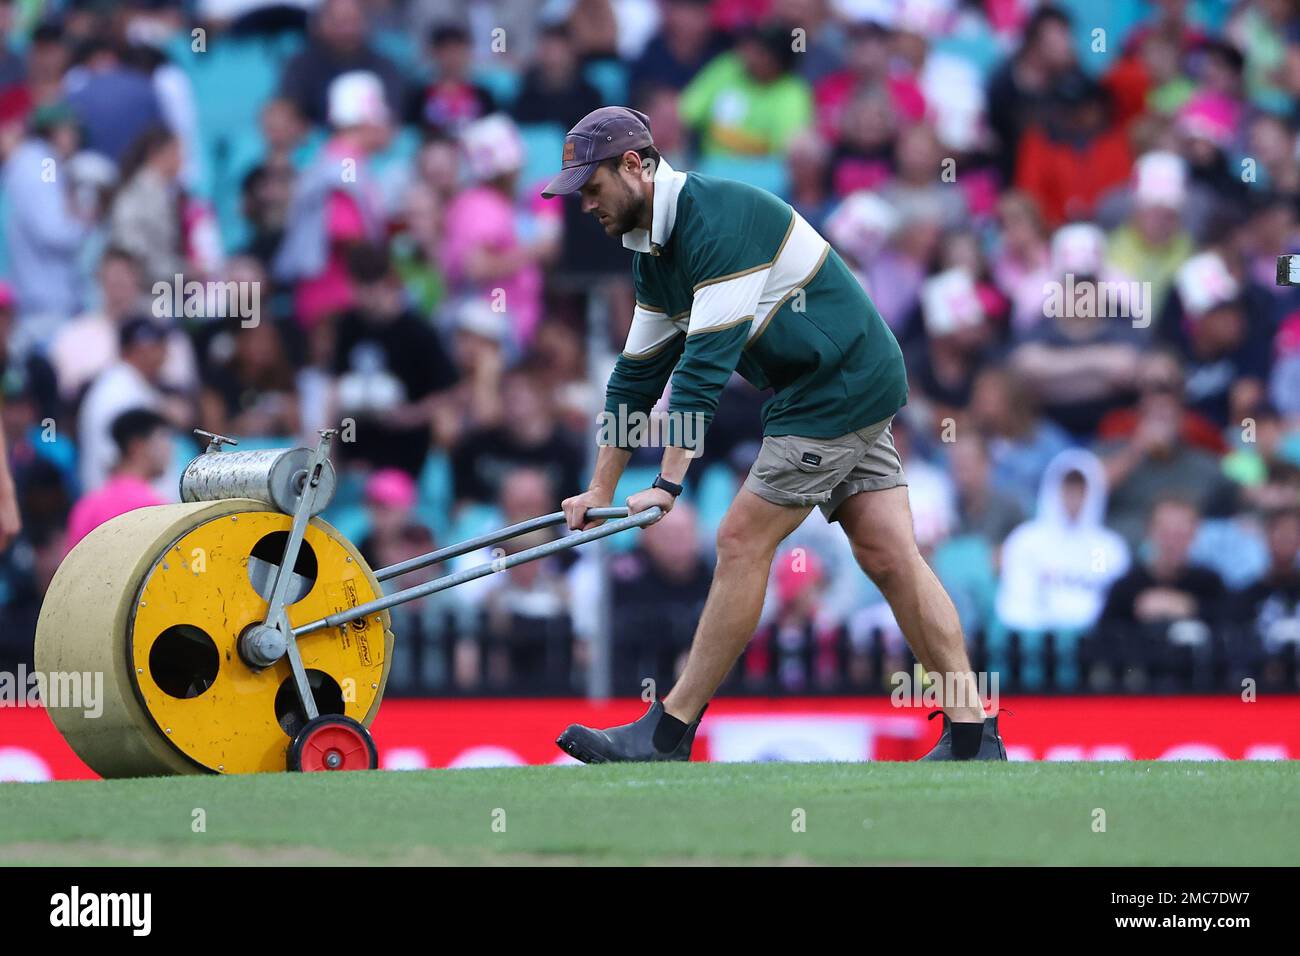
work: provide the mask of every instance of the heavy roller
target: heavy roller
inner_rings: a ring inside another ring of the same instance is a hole
[[[180,504],[135,509],[96,528],[70,551],[51,581],[38,622],[34,657],[42,674],[103,674],[103,701],[95,717],[68,700],[49,701],[50,718],[80,758],[104,778],[180,774],[374,769],[378,753],[368,730],[381,704],[393,647],[390,607],[657,519],[659,508],[629,516],[626,508],[592,509],[587,516],[608,523],[387,595],[381,582],[565,521],[562,511],[542,516],[375,571],[350,541],[318,516],[331,502],[337,482],[328,456],[334,430],[323,430],[317,447],[242,452],[221,450],[234,439],[199,431],[210,443],[182,472]]]

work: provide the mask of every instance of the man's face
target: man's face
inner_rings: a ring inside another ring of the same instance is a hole
[[[165,474],[171,463],[173,450],[170,430],[163,426],[154,430],[147,439],[145,460],[148,468],[148,474],[150,478],[155,480]]]
[[[601,164],[579,191],[582,211],[594,216],[610,238],[620,237],[637,227],[646,205],[642,181],[639,173],[640,163],[635,153],[625,154],[617,170]]]
[[[1157,554],[1172,564],[1181,565],[1185,562],[1197,530],[1198,518],[1196,512],[1191,508],[1180,504],[1164,503],[1157,507],[1152,517],[1149,534]]]

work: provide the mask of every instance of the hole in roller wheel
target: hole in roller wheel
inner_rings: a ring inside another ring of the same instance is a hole
[[[290,738],[294,738],[307,722],[292,674],[281,683],[276,695],[274,705],[277,719],[281,727]],[[345,714],[345,709],[342,688],[330,675],[321,671],[308,669],[307,676],[319,714]]]
[[[194,625],[180,624],[165,629],[153,643],[149,655],[150,674],[156,685],[168,695],[180,699],[190,699],[202,695],[214,682],[219,669],[220,655],[215,643],[207,633]]]
[[[253,548],[248,561],[247,569],[251,585],[262,598],[269,603],[277,572],[281,563],[289,536],[289,531],[276,531],[263,536]],[[299,549],[286,592],[285,605],[292,604],[304,598],[310,591],[318,575],[317,555],[305,539]]]

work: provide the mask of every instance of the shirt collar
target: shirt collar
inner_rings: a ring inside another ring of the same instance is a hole
[[[623,246],[638,252],[656,254],[668,242],[674,225],[678,196],[686,180],[686,174],[674,170],[662,156],[656,165],[654,177],[654,193],[651,230],[635,229],[623,235]]]

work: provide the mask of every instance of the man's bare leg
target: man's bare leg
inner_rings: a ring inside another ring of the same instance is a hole
[[[936,576],[920,554],[915,541],[912,516],[905,485],[878,491],[861,492],[847,499],[835,514],[851,542],[857,562],[884,594],[911,649],[924,668],[939,678],[943,711],[953,722],[979,722],[985,717],[955,607]],[[944,699],[945,680],[950,680],[957,691],[954,701]]]
[[[692,723],[712,697],[745,648],[757,628],[775,552],[780,543],[803,522],[812,508],[775,505],[742,487],[719,528],[717,542],[717,563],[706,603],[697,627],[685,667],[675,686],[663,701],[666,712],[687,724]]]

